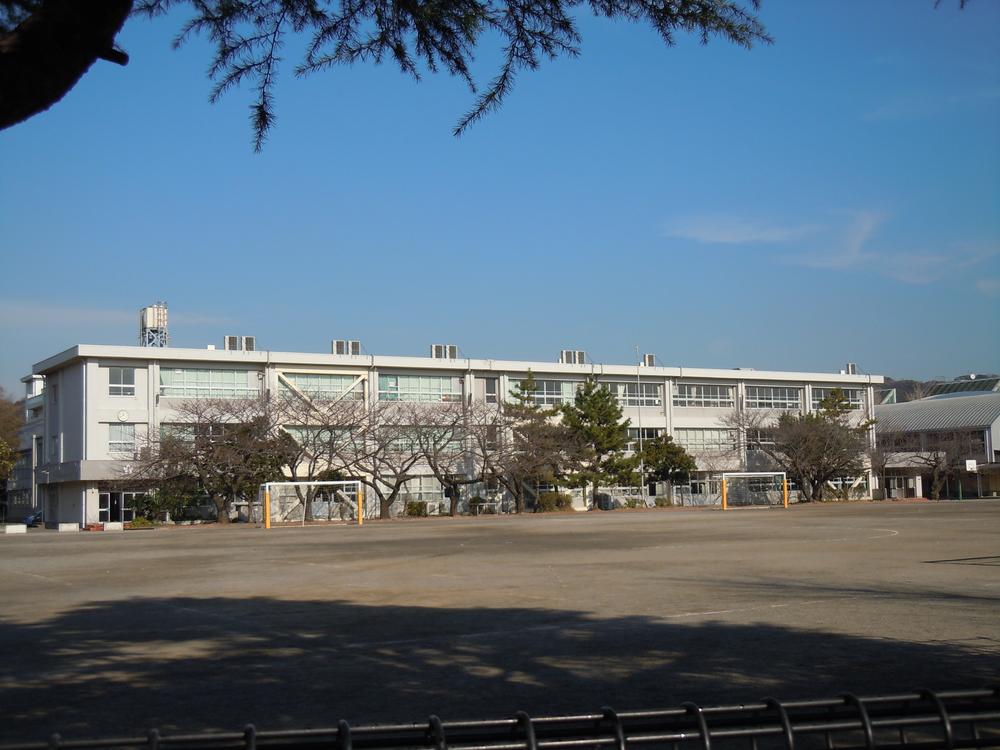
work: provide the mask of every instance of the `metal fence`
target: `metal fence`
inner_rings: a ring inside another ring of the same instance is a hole
[[[510,718],[476,721],[443,721],[434,715],[424,722],[408,724],[353,726],[342,720],[335,728],[267,731],[249,725],[237,733],[165,734],[153,729],[147,736],[68,741],[55,734],[46,742],[0,746],[4,750],[42,750],[46,748],[243,748],[247,750],[262,748],[356,750],[604,750],[640,750],[698,748],[705,750],[732,748],[804,750],[815,748],[846,750],[908,748],[1000,748],[1000,687],[991,689],[908,693],[860,698],[848,693],[832,699],[779,701],[772,698],[748,704],[702,707],[690,702],[662,710],[620,711],[604,708],[597,712],[562,716],[532,717],[522,711]]]

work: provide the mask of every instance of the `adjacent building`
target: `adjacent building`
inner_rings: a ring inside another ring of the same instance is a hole
[[[1000,496],[1000,392],[994,390],[997,379],[959,382],[955,388],[941,387],[939,394],[910,402],[876,405],[875,410],[878,445],[884,467],[886,490],[889,497],[929,497],[936,473],[943,498]]]

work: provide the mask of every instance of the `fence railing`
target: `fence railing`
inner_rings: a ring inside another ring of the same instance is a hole
[[[47,742],[1,745],[2,750],[42,750],[48,748],[164,748],[192,749],[257,748],[360,750],[603,750],[700,748],[704,750],[735,748],[805,750],[812,748],[836,748],[840,750],[915,748],[1000,748],[1000,687],[989,689],[915,692],[859,698],[849,693],[832,699],[779,701],[771,699],[746,704],[704,707],[691,703],[659,710],[619,711],[604,707],[601,711],[574,715],[533,717],[523,711],[510,718],[475,721],[442,721],[436,716],[411,724],[352,726],[346,720],[325,729],[259,730],[252,724],[237,732],[211,732],[192,734],[166,734],[154,729],[143,737],[123,737],[88,740],[68,740],[54,734]]]

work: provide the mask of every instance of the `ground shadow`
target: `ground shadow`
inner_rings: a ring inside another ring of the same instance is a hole
[[[141,733],[153,725],[169,730],[237,728],[250,721],[263,728],[334,725],[340,717],[356,722],[416,720],[434,712],[447,719],[508,715],[521,708],[533,714],[588,710],[607,704],[622,708],[657,707],[692,700],[707,704],[775,695],[782,698],[830,696],[846,690],[868,693],[906,689],[980,686],[999,676],[999,658],[951,646],[846,636],[767,625],[679,624],[641,617],[597,618],[580,612],[545,609],[458,609],[360,605],[338,601],[177,597],[98,602],[36,624],[0,623],[0,662],[5,740],[43,739],[56,728],[67,737]]]

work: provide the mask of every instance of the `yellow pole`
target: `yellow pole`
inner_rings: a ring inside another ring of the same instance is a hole
[[[788,508],[789,498],[788,483],[787,478],[783,478],[783,500],[784,508],[786,509]]]
[[[721,485],[721,490],[722,508],[724,511],[727,510],[727,481],[723,477]]]
[[[264,502],[264,529],[271,529],[270,496],[269,486],[265,485]]]
[[[363,487],[359,482],[357,493],[357,507],[358,525],[362,527],[364,519],[364,492]]]

